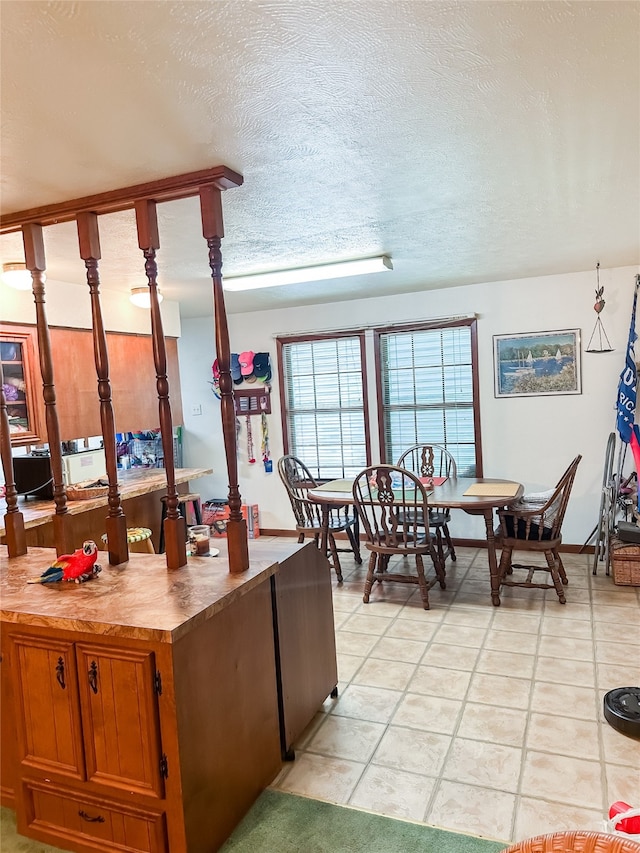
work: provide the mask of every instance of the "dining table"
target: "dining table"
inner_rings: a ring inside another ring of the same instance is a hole
[[[494,530],[494,510],[511,506],[521,498],[524,492],[524,486],[517,481],[491,478],[450,477],[441,482],[444,478],[434,478],[434,486],[424,477],[429,508],[446,509],[459,509],[470,515],[482,516],[485,522],[492,605],[500,606],[500,580],[497,553],[497,545]],[[321,550],[326,554],[330,509],[336,506],[353,505],[353,480],[343,479],[328,482],[308,490],[307,497],[321,505],[322,515]]]

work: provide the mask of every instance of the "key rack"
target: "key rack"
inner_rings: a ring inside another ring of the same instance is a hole
[[[270,395],[265,388],[252,390],[234,390],[234,405],[236,415],[250,415],[271,414],[271,406]]]

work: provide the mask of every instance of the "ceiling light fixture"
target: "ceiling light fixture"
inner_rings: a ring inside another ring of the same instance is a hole
[[[241,276],[223,277],[223,284],[226,291],[237,291],[284,285],[326,280],[380,272],[392,270],[393,266],[390,258],[387,255],[359,260],[331,263],[320,265]]]
[[[29,290],[32,286],[32,278],[30,270],[26,269],[26,262],[9,262],[2,265],[2,279],[4,283],[13,288],[19,290]]]
[[[131,288],[130,297],[129,296],[131,302],[138,307],[149,309],[151,304],[150,295],[150,290],[148,286],[143,286],[139,287],[135,287]],[[158,303],[162,302],[163,298],[162,294],[159,288],[157,290]]]

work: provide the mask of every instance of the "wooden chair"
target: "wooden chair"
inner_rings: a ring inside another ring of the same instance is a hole
[[[569,582],[558,550],[562,541],[561,528],[578,466],[582,457],[578,455],[563,474],[555,488],[539,497],[525,495],[515,506],[498,510],[499,527],[495,532],[502,550],[499,568],[501,585],[556,590],[560,603],[566,603],[563,586]],[[544,554],[548,566],[512,563],[513,550]],[[553,583],[535,583],[533,579],[535,571],[549,571]],[[528,572],[524,581],[511,580],[512,569],[524,569]]]
[[[278,472],[287,492],[296,521],[296,529],[299,534],[298,543],[304,542],[305,536],[312,536],[317,545],[319,545],[323,521],[321,504],[309,500],[306,495],[308,489],[317,487],[317,483],[304,463],[296,457],[289,454],[278,459]],[[359,544],[359,528],[357,515],[346,506],[342,507],[332,507],[329,513],[329,525],[327,533],[327,542],[338,581],[342,582],[343,578],[338,553],[337,547],[334,534],[338,532],[346,532],[355,559],[358,564],[362,563]]]
[[[435,444],[416,444],[403,453],[396,464],[412,472],[420,478],[439,477],[456,478],[457,472],[455,459],[443,446]],[[456,561],[456,555],[449,531],[450,513],[449,507],[429,510],[429,526],[434,532],[437,550],[443,565],[447,557],[451,557],[451,561]]]
[[[374,580],[380,583],[385,582],[414,583],[419,586],[424,609],[429,609],[428,589],[438,580],[442,589],[446,588],[444,566],[433,544],[433,538],[423,520],[429,518],[427,492],[419,479],[412,473],[396,466],[379,465],[366,468],[356,478],[353,487],[353,498],[367,538],[366,548],[371,552],[364,589],[363,602],[368,603]],[[390,559],[396,555],[415,558],[416,575],[388,571]],[[428,584],[425,577],[423,558],[427,554],[435,566],[436,577]]]
[[[630,838],[604,833],[576,830],[578,831],[566,831],[537,836],[520,842],[505,849],[502,853],[639,853],[640,849],[638,842]]]

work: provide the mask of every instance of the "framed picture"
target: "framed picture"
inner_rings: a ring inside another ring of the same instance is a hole
[[[495,397],[531,396],[575,394],[581,394],[580,329],[504,335],[493,335]]]

